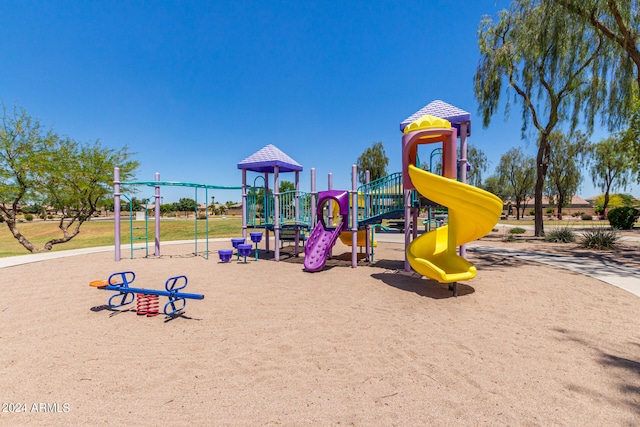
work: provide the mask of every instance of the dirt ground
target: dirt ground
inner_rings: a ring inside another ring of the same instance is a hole
[[[8,267],[0,271],[5,296],[0,303],[2,379],[0,425],[279,425],[629,425],[640,425],[640,299],[630,293],[581,274],[507,257],[471,252],[469,256],[479,271],[475,279],[459,284],[459,297],[454,299],[448,287],[403,270],[403,244],[379,243],[372,266],[362,260],[356,269],[350,267],[350,249],[338,242],[325,270],[308,274],[287,247],[279,264],[261,250],[259,261],[220,263],[214,253],[209,259],[191,254],[191,245],[164,246],[162,258],[113,260],[113,253],[105,252]],[[186,292],[205,294],[204,300],[188,300],[184,314],[175,318],[138,316],[135,303],[113,311],[106,304],[112,292],[90,287],[89,282],[128,269],[137,275],[133,286],[160,290],[169,276],[187,275]],[[480,240],[477,244],[560,252],[579,251],[576,247],[529,240],[503,243],[503,229]],[[624,241],[619,252],[605,253],[584,252],[596,262],[602,257],[615,257],[637,267],[640,242]],[[228,242],[220,242],[213,249],[232,248]]]

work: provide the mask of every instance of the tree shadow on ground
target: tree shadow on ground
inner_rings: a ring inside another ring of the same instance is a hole
[[[621,393],[625,395],[625,399],[613,399],[597,389],[588,389],[585,387],[576,387],[571,384],[567,385],[571,389],[590,396],[597,400],[601,400],[606,401],[613,406],[625,406],[635,413],[640,415],[640,405],[637,404],[640,399],[640,361],[631,359],[627,357],[606,352],[600,349],[595,343],[591,343],[578,334],[563,328],[554,328],[553,330],[560,334],[558,340],[569,341],[588,348],[595,354],[595,360],[607,373],[608,378],[615,382]],[[640,344],[634,342],[629,344],[636,347],[640,347]]]

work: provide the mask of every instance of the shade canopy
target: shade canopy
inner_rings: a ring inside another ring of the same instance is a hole
[[[429,115],[448,120],[458,131],[460,135],[460,124],[467,123],[467,136],[470,136],[471,126],[471,114],[459,108],[440,100],[435,100],[416,112],[400,123],[400,128],[401,132],[404,132],[406,126],[425,115]]]
[[[276,165],[278,168],[279,172],[287,172],[302,171],[303,167],[297,162],[272,144],[271,143],[237,164],[237,168],[262,173],[274,173]]]

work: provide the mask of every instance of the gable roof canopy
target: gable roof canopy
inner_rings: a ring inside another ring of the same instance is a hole
[[[263,148],[237,164],[237,168],[249,170],[254,172],[267,173],[274,173],[275,166],[278,166],[280,172],[285,172],[302,171],[303,167],[297,162],[273,145],[269,144]]]
[[[471,114],[465,111],[440,100],[435,100],[416,112],[400,123],[400,129],[403,133],[406,126],[407,126],[416,120],[427,114],[447,120],[458,130],[458,134],[460,134],[460,123],[467,123],[467,136],[470,136],[471,126]]]

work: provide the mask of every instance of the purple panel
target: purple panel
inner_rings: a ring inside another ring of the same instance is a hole
[[[404,131],[405,127],[419,118],[427,114],[448,120],[459,131],[460,129],[460,123],[468,122],[467,131],[467,136],[470,136],[471,126],[471,114],[465,111],[440,100],[437,100],[430,103],[400,123],[400,130]]]
[[[349,214],[349,202],[348,191],[342,190],[330,190],[318,192],[317,212],[319,216],[323,214],[319,208],[328,199],[333,199],[338,203],[339,207],[340,214],[345,218],[347,218]]]
[[[308,239],[305,248],[304,268],[308,271],[312,271],[313,272],[321,270],[326,264],[326,260],[340,233],[343,227],[339,226],[334,229],[325,229],[322,222],[318,222],[312,233]]]

